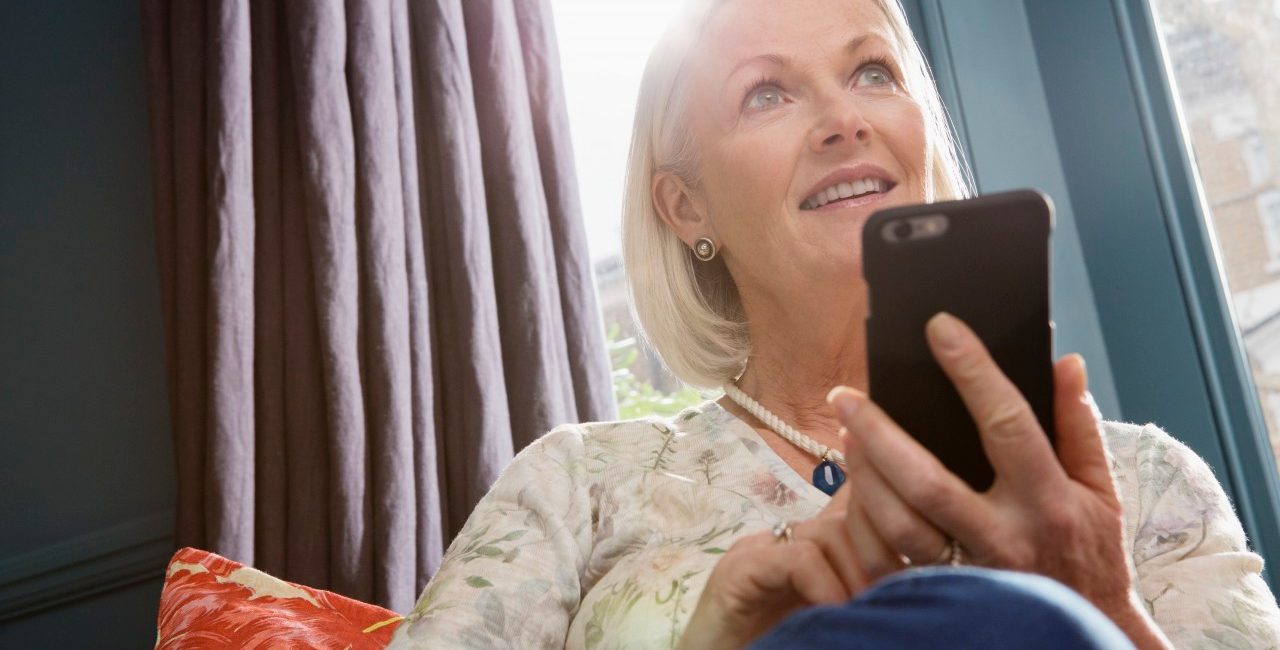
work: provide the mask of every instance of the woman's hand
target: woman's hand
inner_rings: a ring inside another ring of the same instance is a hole
[[[791,540],[780,539],[768,530],[744,537],[733,544],[715,566],[681,638],[680,647],[691,649],[739,648],[759,637],[796,609],[813,605],[842,603],[864,590],[869,583],[851,536],[851,530],[866,530],[868,525],[860,512],[849,507],[851,487],[847,484],[839,489],[825,508],[814,519],[791,523]]]
[[[865,514],[871,529],[861,535],[879,540],[889,552],[862,552],[864,569],[870,581],[897,569],[893,557],[903,555],[917,562],[945,556],[949,536],[961,543],[966,563],[1036,573],[1056,579],[1084,596],[1117,623],[1139,647],[1167,647],[1166,641],[1131,593],[1132,579],[1123,544],[1122,509],[1115,490],[1101,436],[1101,419],[1087,390],[1083,361],[1075,354],[1056,363],[1054,400],[1057,455],[1025,399],[995,364],[978,338],[956,318],[941,313],[930,321],[926,333],[936,359],[956,387],[978,427],[983,447],[997,475],[992,489],[976,494],[862,394],[850,389],[835,389],[829,397],[849,435],[845,436],[848,475],[856,496],[848,500],[849,510]]]

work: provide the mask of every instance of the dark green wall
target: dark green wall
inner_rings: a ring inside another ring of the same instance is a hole
[[[152,226],[144,74],[138,4],[133,1],[23,1],[6,3],[0,11],[0,647],[143,647],[154,643],[154,620],[174,497],[159,295]]]

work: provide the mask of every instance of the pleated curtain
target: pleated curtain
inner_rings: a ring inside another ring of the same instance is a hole
[[[513,454],[559,423],[608,419],[616,412],[578,199],[550,7],[546,0],[189,0],[142,0],[153,160],[153,188],[178,482],[177,542],[223,554],[276,575],[405,612],[436,569],[446,545]]]

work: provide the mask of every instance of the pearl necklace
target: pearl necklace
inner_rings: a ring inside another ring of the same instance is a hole
[[[822,445],[782,420],[761,404],[746,394],[734,383],[727,383],[722,388],[730,399],[749,412],[780,436],[802,450],[821,459],[813,474],[813,482],[816,487],[829,495],[833,494],[844,481],[845,475],[840,466],[845,466],[845,456],[839,451]]]

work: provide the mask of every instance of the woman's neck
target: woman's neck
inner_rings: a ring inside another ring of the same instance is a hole
[[[838,421],[826,401],[826,395],[835,386],[848,385],[865,391],[867,383],[864,319],[860,314],[850,314],[839,322],[783,322],[752,329],[752,351],[744,373],[737,382],[740,389],[785,422],[823,445],[839,449]],[[759,430],[765,426],[751,417],[748,421]],[[744,410],[735,408],[734,413],[741,415]]]

